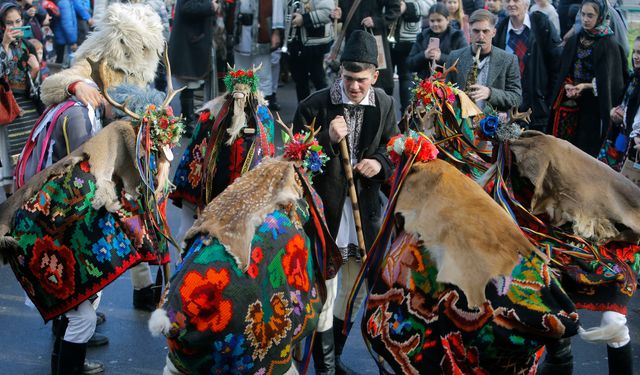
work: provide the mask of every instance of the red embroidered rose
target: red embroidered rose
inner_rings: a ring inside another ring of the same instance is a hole
[[[29,268],[38,280],[44,290],[59,299],[66,299],[72,295],[75,290],[75,265],[76,263],[73,252],[66,246],[57,246],[51,237],[45,236],[42,238],[38,238],[33,246],[33,255],[29,262]]]
[[[191,323],[195,325],[197,330],[202,331],[210,330],[214,332],[219,332],[226,328],[232,317],[232,301],[223,298],[223,292],[229,283],[229,272],[225,269],[217,270],[212,268],[208,270],[204,278],[198,271],[192,271],[187,274],[184,279],[180,290],[183,306],[183,310],[189,317]]]
[[[254,263],[253,263],[248,266],[247,274],[253,279],[254,279],[258,276],[259,270],[258,266]]]
[[[308,292],[310,287],[309,278],[307,271],[308,250],[305,246],[305,240],[300,234],[296,234],[293,238],[290,239],[285,248],[285,254],[282,258],[282,264],[285,275],[286,275],[288,284],[298,289]]]
[[[261,247],[255,247],[252,252],[251,257],[251,258],[255,263],[259,263],[262,261],[263,257],[263,253]]]

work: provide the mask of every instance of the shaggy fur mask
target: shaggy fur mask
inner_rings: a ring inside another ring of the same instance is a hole
[[[149,6],[142,4],[128,4],[114,3],[108,7],[104,19],[82,44],[77,51],[76,60],[87,59],[98,61],[105,58],[110,68],[124,72],[128,76],[133,76],[136,81],[145,82],[153,81],[158,63],[164,47],[163,29],[160,18]]]

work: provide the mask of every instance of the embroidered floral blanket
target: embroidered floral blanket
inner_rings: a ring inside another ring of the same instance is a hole
[[[229,100],[222,107],[216,118],[209,110],[203,111],[200,115],[193,137],[184,152],[175,173],[173,182],[176,188],[169,196],[177,205],[181,205],[182,200],[202,208],[208,203],[204,189],[211,189],[209,195],[210,199],[214,198],[237,178],[250,169],[254,168],[265,156],[273,156],[275,152],[274,137],[274,122],[271,114],[266,106],[259,105],[255,114],[247,119],[250,123],[248,128],[253,129],[255,133],[243,133],[230,145],[225,144],[228,138],[227,129],[231,121],[231,108],[233,101]],[[204,175],[209,168],[209,176]]]
[[[288,209],[278,209],[269,214],[258,227],[251,243],[251,252],[247,272],[239,269],[235,258],[214,238],[204,235],[197,236],[190,245],[187,254],[171,280],[171,288],[164,307],[173,327],[168,335],[169,356],[175,366],[184,373],[213,374],[273,374],[286,372],[291,367],[293,346],[315,330],[322,303],[316,280],[309,240],[302,228],[308,217],[308,208],[305,200],[301,199]]]
[[[469,310],[463,293],[455,286],[436,282],[437,269],[427,250],[411,236],[403,232],[395,240],[384,262],[381,273],[372,287],[366,306],[365,316],[362,322],[362,331],[374,351],[381,354],[396,373],[411,374],[534,374],[545,339],[554,339],[576,335],[578,327],[578,314],[548,266],[535,255],[521,261],[509,277],[496,277],[486,288],[487,301],[478,309]]]
[[[97,210],[92,207],[92,200],[96,193],[96,182],[86,155],[83,161],[69,166],[65,171],[50,175],[44,185],[14,213],[13,224],[9,235],[17,241],[19,248],[15,254],[10,254],[9,261],[19,282],[46,321],[73,308],[105,287],[132,266],[141,261],[146,261],[162,263],[168,261],[166,241],[160,238],[139,203],[126,197],[121,187],[115,186],[121,207],[112,214],[103,207]]]

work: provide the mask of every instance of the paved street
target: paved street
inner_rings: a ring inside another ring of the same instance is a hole
[[[164,364],[167,348],[163,338],[153,338],[146,329],[149,314],[132,309],[132,289],[129,275],[125,274],[105,289],[99,311],[106,313],[107,319],[105,324],[98,327],[98,331],[108,336],[110,341],[109,345],[88,350],[88,358],[101,360],[106,364],[108,374],[160,374]],[[4,265],[0,270],[0,375],[36,375],[49,373],[50,353],[53,342],[50,324],[45,325],[37,311],[26,306],[24,302],[25,297],[10,268]],[[574,338],[574,351],[576,368],[575,375],[594,375],[607,373],[606,347],[602,345],[592,345],[584,343],[578,338]],[[361,374],[377,374],[375,366],[364,345],[358,329],[354,329],[345,349],[344,361]],[[628,317],[634,352],[636,373],[640,374],[640,299],[635,297]],[[293,84],[289,83],[278,92],[279,100],[283,106],[282,115],[285,121],[289,122],[297,105]],[[584,326],[589,327],[598,324],[599,315],[585,312],[581,315]],[[169,218],[171,227],[175,229],[179,226],[177,210],[170,205]]]

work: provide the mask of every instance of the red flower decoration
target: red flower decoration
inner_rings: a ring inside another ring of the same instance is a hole
[[[159,126],[163,129],[167,129],[169,125],[169,123],[167,119],[163,117],[164,118],[161,118],[159,122]],[[169,138],[171,138],[170,135]]]
[[[201,113],[199,117],[199,122],[203,123],[209,120],[211,114],[210,111],[206,110],[202,112]]]
[[[39,281],[41,286],[45,291],[62,300],[69,298],[75,292],[75,265],[76,263],[73,252],[66,246],[57,246],[51,237],[45,236],[42,238],[37,238],[33,248],[33,255],[29,263],[29,268],[34,275]]]
[[[250,79],[251,78],[254,76],[254,72],[251,70],[250,69],[247,73],[247,75]]]
[[[80,161],[79,165],[82,171],[86,173],[89,173],[90,171],[90,165],[88,161],[85,160],[81,162]]]
[[[232,301],[223,298],[223,292],[229,283],[229,272],[225,269],[218,270],[210,268],[204,277],[198,271],[192,271],[187,274],[184,279],[180,291],[184,312],[189,316],[191,323],[195,325],[198,331],[205,331],[210,330],[214,332],[219,332],[226,328],[232,317]]]
[[[303,143],[299,143],[295,141],[289,143],[285,146],[284,153],[284,158],[291,160],[302,160],[307,152],[308,145]]]
[[[297,234],[290,239],[285,248],[286,252],[282,259],[282,266],[287,279],[288,284],[295,288],[308,292],[310,287],[310,282],[307,270],[308,249],[306,248],[304,238],[299,234]]]

